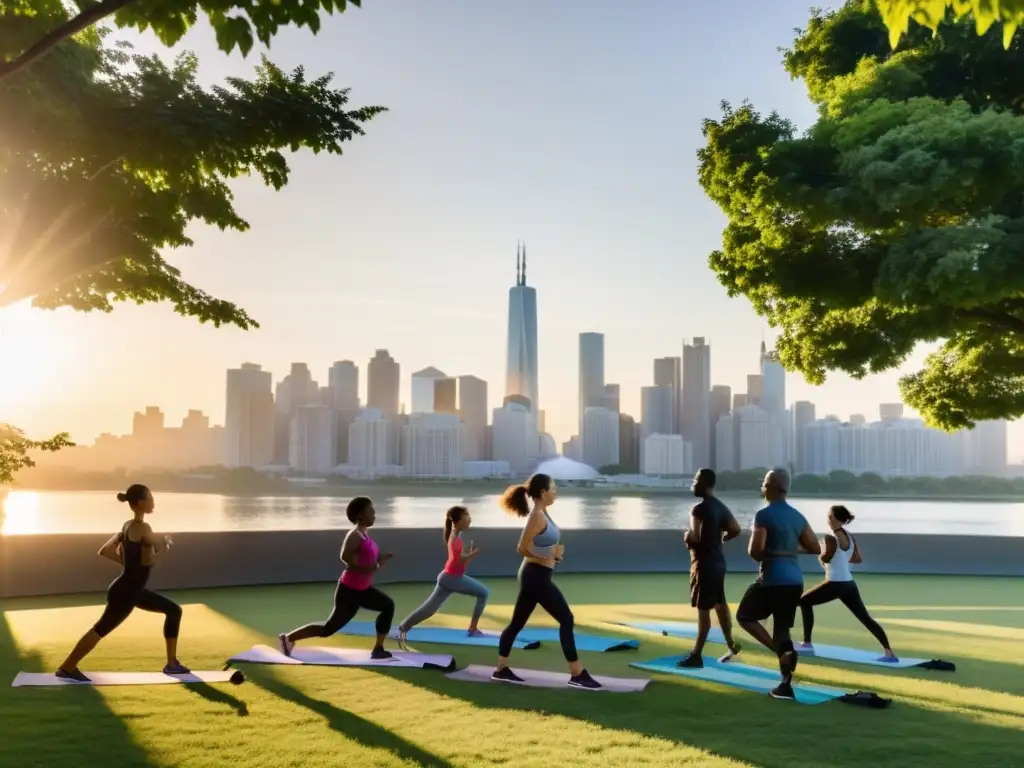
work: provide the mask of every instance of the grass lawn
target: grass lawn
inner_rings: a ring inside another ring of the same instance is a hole
[[[898,654],[955,661],[957,673],[881,669],[810,660],[802,661],[797,678],[851,690],[872,690],[895,701],[888,710],[867,710],[835,702],[806,707],[720,686],[659,675],[643,694],[596,694],[575,690],[542,690],[457,682],[431,670],[245,667],[250,681],[243,685],[16,689],[7,686],[18,671],[52,671],[100,612],[101,596],[0,601],[0,768],[36,766],[194,766],[198,767],[443,766],[764,766],[798,768],[926,765],[930,768],[1024,766],[1024,588],[1014,579],[860,576],[859,581],[868,606],[888,632]],[[170,594],[185,606],[180,656],[193,669],[221,669],[226,657],[301,624],[327,616],[333,584],[178,592]],[[684,576],[563,576],[557,580],[573,606],[579,631],[622,635],[605,622],[691,618]],[[83,670],[159,670],[163,663],[160,618],[137,612],[83,663]],[[688,650],[689,642],[636,633],[642,644],[638,651],[583,655],[592,673],[642,677],[628,662]],[[871,649],[873,640],[837,602],[817,609],[816,641]],[[489,580],[493,592],[484,623],[499,629],[510,614],[515,584],[510,580]],[[513,652],[513,666],[558,670],[566,668],[556,643],[537,650]],[[454,653],[459,665],[494,663],[495,649],[421,645],[420,651]],[[429,593],[428,585],[387,586],[402,616]],[[471,599],[455,596],[433,621],[463,627]],[[771,666],[773,660],[746,638],[744,661]],[[369,648],[369,639],[339,635],[323,643]],[[748,576],[730,576],[729,595],[738,600]],[[538,611],[537,623],[551,623]]]

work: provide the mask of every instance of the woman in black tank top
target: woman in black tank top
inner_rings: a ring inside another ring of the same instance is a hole
[[[134,514],[132,519],[125,523],[121,530],[105,543],[98,554],[123,565],[122,573],[110,584],[107,593],[107,606],[99,620],[81,639],[56,673],[56,677],[79,682],[90,682],[78,668],[78,663],[108,634],[125,620],[135,608],[165,614],[163,633],[166,641],[167,663],[163,670],[166,675],[186,675],[191,671],[176,659],[177,641],[183,610],[173,601],[146,588],[155,556],[169,549],[172,542],[169,536],[158,538],[143,518],[155,508],[153,496],[146,486],[136,484],[116,496],[120,502],[128,502]]]

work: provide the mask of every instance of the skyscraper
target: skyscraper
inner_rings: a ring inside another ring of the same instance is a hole
[[[671,434],[680,434],[681,392],[681,357],[667,357],[654,359],[654,387],[666,387],[672,390],[672,429]]]
[[[289,465],[300,473],[323,474],[329,473],[336,464],[337,444],[336,423],[333,410],[330,406],[319,404],[308,404],[297,408],[291,423],[289,446]]]
[[[331,391],[332,401],[331,405],[338,411],[356,411],[360,408],[359,389],[359,369],[351,360],[342,360],[334,363],[328,371],[328,385]]]
[[[447,378],[445,373],[433,367],[428,367],[412,374],[411,381],[411,414],[418,414],[433,413],[435,404],[435,390],[437,381]]]
[[[383,419],[388,420],[397,415],[399,410],[400,365],[390,355],[386,349],[378,349],[368,365],[367,403],[369,407],[379,408]]]
[[[604,348],[604,335],[600,333],[587,332],[579,334],[579,387],[578,398],[579,416],[578,427],[582,436],[583,424],[585,411],[589,407],[599,407],[603,405],[605,391]]]
[[[697,468],[711,466],[710,443],[710,400],[711,378],[711,351],[703,337],[695,337],[692,345],[684,344],[682,366],[682,409],[680,423],[684,440],[692,444],[692,463]]]
[[[716,385],[711,388],[710,399],[710,414],[709,429],[710,447],[709,456],[712,463],[712,468],[719,469],[717,463],[718,459],[717,444],[717,425],[719,420],[730,413],[732,405],[731,387],[724,385]]]
[[[271,372],[262,370],[257,364],[243,363],[240,368],[227,371],[226,411],[225,418],[225,464],[229,467],[261,467],[270,465],[274,458],[275,432],[275,412]]]
[[[469,461],[484,460],[488,458],[486,440],[488,417],[488,390],[486,381],[471,375],[458,377],[458,413],[465,427],[465,440],[463,450],[463,459]]]
[[[778,355],[774,350],[768,351],[764,342],[762,340],[760,355],[760,369],[763,380],[762,408],[771,413],[778,413],[786,410],[786,373],[779,359]]]
[[[673,411],[672,404],[673,392],[670,387],[664,387],[655,386],[641,388],[641,440],[645,440],[649,436],[655,434],[672,435],[672,419]]]
[[[581,438],[582,442],[583,462],[597,469],[618,463],[620,455],[619,444],[619,418],[616,412],[600,407],[588,407],[585,412]]]
[[[816,409],[814,403],[807,401],[796,401],[793,406],[792,413],[794,437],[794,460],[796,471],[802,473],[810,471],[810,459],[808,453],[808,437],[807,428],[814,424],[816,420]]]
[[[506,382],[506,395],[522,395],[528,399],[533,413],[539,412],[538,352],[537,333],[538,326],[536,289],[526,285],[526,250],[524,245],[521,249],[517,247],[517,276],[515,286],[509,289],[509,301]]]
[[[433,409],[435,413],[442,414],[458,415],[457,379],[453,377],[446,377],[435,380],[434,385],[434,398]]]

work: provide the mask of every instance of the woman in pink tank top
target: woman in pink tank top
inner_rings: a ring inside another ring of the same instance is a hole
[[[395,607],[392,599],[372,585],[374,573],[392,557],[392,553],[380,554],[378,547],[367,531],[375,524],[375,512],[372,501],[366,497],[356,497],[349,503],[346,515],[354,525],[345,537],[340,558],[344,568],[335,592],[334,607],[326,622],[310,624],[278,636],[280,650],[289,657],[296,642],[313,637],[328,637],[338,632],[353,619],[360,608],[378,613],[375,625],[377,636],[375,645],[370,655],[374,659],[390,658],[391,654],[382,647],[391,628]]]

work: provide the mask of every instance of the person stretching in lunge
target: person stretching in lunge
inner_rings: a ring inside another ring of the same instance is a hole
[[[684,539],[691,557],[690,584],[691,606],[698,610],[698,634],[691,654],[676,664],[683,668],[703,668],[702,654],[711,626],[711,609],[715,611],[729,650],[720,660],[728,661],[740,652],[741,646],[733,639],[731,615],[725,592],[726,563],[722,548],[723,542],[736,538],[741,532],[740,526],[727,506],[716,497],[714,491],[716,476],[712,469],[703,468],[696,473],[691,490],[701,501],[691,508],[690,527],[686,532]]]
[[[434,590],[424,603],[398,624],[399,644],[404,647],[408,631],[437,613],[452,594],[463,594],[475,597],[476,602],[467,633],[470,637],[483,635],[478,628],[478,622],[484,611],[489,594],[489,588],[465,574],[467,566],[481,551],[470,542],[469,551],[464,550],[462,535],[471,525],[470,512],[463,506],[454,506],[447,510],[444,527],[444,538],[448,552],[448,558],[443,570],[439,573]]]
[[[394,603],[389,596],[372,586],[373,576],[393,555],[389,553],[381,555],[378,547],[367,531],[375,523],[375,511],[372,501],[366,497],[354,497],[348,505],[346,515],[354,526],[347,534],[343,543],[340,558],[344,568],[335,591],[333,610],[325,623],[310,624],[278,636],[280,651],[290,657],[296,642],[313,637],[328,637],[338,632],[353,619],[360,608],[377,612],[376,627],[376,643],[370,654],[372,659],[389,659],[393,655],[382,647],[390,630],[395,608]]]
[[[559,637],[562,650],[570,669],[570,686],[592,689],[603,688],[583,667],[578,658],[574,635],[574,617],[563,595],[553,581],[554,566],[563,558],[564,548],[560,543],[560,531],[546,511],[556,500],[557,488],[551,477],[539,473],[532,476],[525,484],[508,488],[500,501],[502,506],[508,512],[526,520],[517,550],[524,559],[518,572],[519,590],[511,621],[500,636],[498,665],[492,676],[494,680],[513,683],[524,681],[508,667],[508,658],[516,638],[525,625],[538,604],[559,623]]]
[[[813,654],[812,636],[814,623],[813,607],[839,599],[847,608],[873,635],[883,648],[885,661],[896,662],[897,658],[893,652],[884,629],[871,617],[864,604],[849,565],[862,563],[859,546],[854,537],[846,531],[844,526],[853,521],[854,517],[845,506],[837,505],[830,508],[828,522],[833,534],[824,536],[825,550],[818,559],[825,570],[825,581],[805,593],[800,602],[803,625],[803,649]]]
[[[798,659],[790,634],[803,590],[803,578],[798,559],[800,553],[820,555],[820,545],[813,531],[802,514],[787,503],[787,497],[790,484],[789,473],[782,469],[776,469],[766,473],[761,490],[769,504],[755,514],[752,533],[748,549],[749,555],[760,564],[758,578],[747,590],[738,606],[737,619],[746,631],[778,656],[782,682],[770,692],[773,698],[794,700],[792,680]],[[761,622],[773,617],[773,634],[769,634]]]

